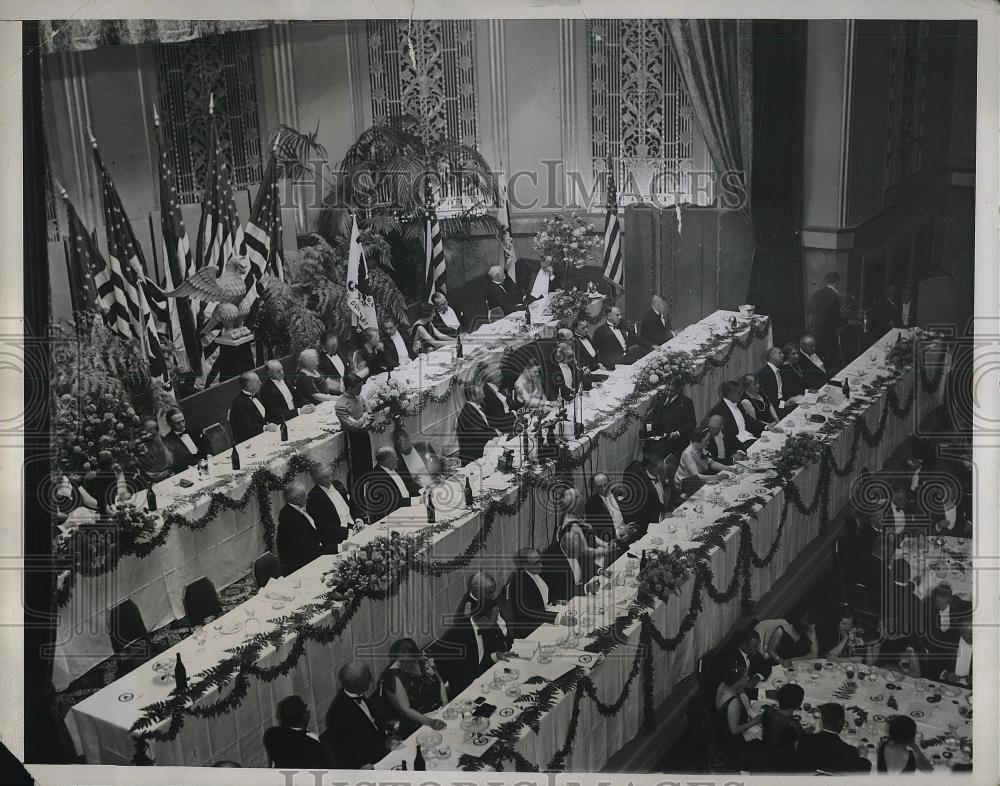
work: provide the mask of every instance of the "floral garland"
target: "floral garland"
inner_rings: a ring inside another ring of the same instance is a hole
[[[782,476],[788,476],[797,469],[806,465],[818,461],[824,452],[824,443],[812,433],[806,432],[792,435],[786,439],[780,450],[775,463],[778,474]]]

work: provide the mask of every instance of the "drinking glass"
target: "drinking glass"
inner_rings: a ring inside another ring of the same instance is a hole
[[[443,742],[438,745],[435,751],[438,760],[443,761],[450,759],[452,752],[451,746]]]
[[[207,636],[206,632],[202,626],[195,626],[192,631],[192,637],[198,646],[196,651],[200,652],[204,652],[204,646]]]
[[[301,579],[296,577],[290,580],[291,587],[295,590],[301,589]]]

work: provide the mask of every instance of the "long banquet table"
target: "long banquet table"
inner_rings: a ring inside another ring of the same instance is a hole
[[[247,766],[264,766],[260,737],[273,720],[273,708],[280,697],[298,692],[313,709],[314,723],[319,723],[336,690],[336,668],[353,657],[365,657],[376,674],[385,664],[382,657],[391,639],[409,635],[424,645],[443,631],[445,618],[457,608],[470,572],[482,568],[504,583],[512,568],[511,555],[523,545],[546,546],[553,538],[556,514],[542,489],[523,494],[520,475],[499,472],[493,452],[460,470],[452,488],[461,488],[468,476],[478,499],[472,510],[439,505],[438,524],[451,523],[451,529],[436,535],[426,555],[432,562],[461,554],[482,531],[484,506],[490,498],[509,505],[525,495],[521,509],[512,514],[498,512],[491,533],[467,567],[438,576],[411,576],[395,599],[381,601],[367,600],[333,644],[306,643],[302,656],[288,674],[268,683],[252,678],[248,696],[234,710],[211,720],[187,716],[179,734],[169,741],[150,741],[150,756],[159,764],[200,765],[231,758]],[[167,698],[173,685],[160,680],[148,662],[71,708],[66,723],[78,750],[90,763],[129,764],[135,749],[129,730],[143,715],[144,706]],[[666,350],[692,352],[696,371],[706,372],[700,384],[688,390],[698,413],[704,413],[716,402],[718,384],[754,369],[770,341],[770,329],[761,332],[759,323],[742,322],[734,334],[728,328],[733,312],[719,311],[684,330],[664,345]],[[194,682],[197,671],[212,666],[248,636],[275,628],[271,621],[311,603],[327,591],[320,579],[340,555],[318,559],[289,578],[300,582],[283,609],[273,609],[264,592],[231,611],[210,630],[203,650],[190,636],[160,657],[171,659],[179,651]],[[572,446],[578,453],[599,434],[606,434],[588,457],[587,470],[620,473],[636,455],[641,418],[629,413],[623,402],[634,390],[643,362],[617,368],[599,388],[582,398],[586,438]],[[411,509],[405,509],[351,537],[350,548],[360,548],[390,531],[417,532],[428,523]],[[261,668],[280,662],[294,644],[294,633],[279,647],[260,652]],[[336,618],[337,604],[330,604],[307,621],[321,626]],[[643,415],[655,396],[651,392],[632,405]],[[214,689],[198,700],[198,705],[211,704],[220,697]],[[717,341],[703,353],[698,350],[715,336]]]
[[[578,772],[602,770],[609,758],[642,731],[646,690],[653,708],[665,701],[681,679],[695,670],[697,658],[719,644],[741,613],[739,581],[730,599],[717,602],[703,589],[696,598],[693,574],[667,601],[655,600],[647,619],[662,638],[679,637],[672,651],[658,645],[655,635],[644,629],[643,616],[633,619],[622,631],[619,645],[597,661],[580,662],[580,648],[588,643],[587,636],[621,618],[635,592],[635,560],[625,554],[612,565],[597,594],[576,598],[564,606],[551,607],[560,614],[554,624],[540,626],[522,645],[525,656],[513,661],[519,673],[513,686],[528,694],[540,688],[528,681],[535,677],[553,678],[553,663],[539,663],[542,644],[553,651],[545,655],[554,662],[584,667],[590,680],[586,694],[577,690],[579,679],[559,690],[533,730],[525,725],[516,732],[511,755],[490,757],[487,769],[517,768],[517,756],[539,768]],[[669,517],[650,527],[647,535],[629,550],[634,557],[645,549],[679,548],[687,552],[704,544],[691,541],[729,507],[761,497],[750,526],[754,554],[764,561],[774,543],[773,559],[767,564],[750,568],[749,597],[761,598],[809,543],[820,533],[820,510],[806,514],[790,503],[786,523],[779,533],[787,489],[767,484],[767,470],[745,472],[734,485],[705,487]],[[838,467],[846,467],[856,444],[855,470],[842,476],[831,472],[829,493],[831,517],[846,504],[855,478],[863,468],[880,469],[891,453],[913,433],[914,425],[941,402],[943,379],[932,392],[915,390],[917,372],[912,367],[904,371],[892,386],[871,397],[860,419],[872,437],[885,416],[881,441],[874,445],[854,434],[859,427],[855,422],[825,438]],[[831,418],[848,405],[838,388],[824,387],[831,403],[806,403],[780,422],[783,432],[757,441],[749,451],[751,458],[767,459],[792,434],[810,431],[819,434],[823,424],[808,421],[809,413]],[[470,744],[485,743],[470,755],[481,757],[499,744],[487,732],[477,741],[457,720],[449,721],[441,743],[448,755],[434,760],[434,769],[469,768]],[[490,689],[491,677],[512,666],[499,663],[448,706],[484,699],[497,707],[514,706],[510,715],[497,711],[490,720],[490,729],[517,719],[530,702],[508,701],[505,692]],[[707,558],[715,588],[724,593],[740,559],[741,528],[733,528],[725,536],[725,548],[712,547]],[[886,372],[866,357],[857,359],[836,376],[849,379],[856,400],[863,384]],[[793,479],[804,506],[816,499],[822,466],[818,461],[795,470]],[[379,763],[376,768],[399,768],[403,761],[411,767],[421,729]],[[880,362],[886,348],[897,339],[898,331],[892,330],[871,350]],[[901,406],[914,392],[913,409],[904,417],[883,413],[886,407]],[[644,661],[641,648],[649,648],[651,661]],[[683,622],[691,626],[685,635],[678,635]]]

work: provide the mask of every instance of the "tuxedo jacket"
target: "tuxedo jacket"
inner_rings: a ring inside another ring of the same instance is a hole
[[[498,308],[506,315],[521,309],[522,295],[516,284],[508,276],[502,285],[490,280],[486,281],[485,296],[486,313]]]
[[[407,358],[400,358],[396,347],[391,338],[383,335],[381,340],[383,344],[383,357],[385,370],[392,370],[398,367],[401,363],[414,358],[414,356],[410,342],[404,333],[400,331],[399,334],[402,338],[407,354]]]
[[[741,448],[741,443],[736,439],[735,435],[726,434],[724,429],[722,432],[724,447],[724,453],[720,454],[715,437],[710,435],[708,443],[708,451],[709,455],[713,460],[723,464],[730,465],[733,463],[733,457]]]
[[[279,513],[276,540],[278,555],[283,575],[287,576],[311,562],[324,552],[318,528],[313,526],[302,513],[289,505],[285,505]]]
[[[208,451],[202,432],[188,429],[187,432],[197,449],[197,453],[191,454],[181,439],[175,432],[171,431],[162,438],[173,459],[173,472],[179,472],[189,467],[197,465],[200,459],[208,455]]]
[[[667,404],[664,400],[652,409],[650,422],[653,428],[653,434],[664,437],[664,441],[670,453],[679,456],[690,442],[690,437],[697,424],[696,416],[693,402],[691,398],[682,394],[678,394]],[[670,438],[671,433],[676,432],[680,433],[678,437]]]
[[[376,465],[373,469],[361,476],[356,486],[361,489],[361,505],[371,522],[377,522],[399,508],[408,505],[408,498],[417,495],[419,491],[414,482],[408,475],[404,476],[397,470],[407,491],[408,497],[404,498],[394,480],[381,466]]]
[[[325,749],[319,740],[308,735],[306,730],[298,730],[276,725],[266,730],[263,736],[263,743],[270,765],[275,768],[317,769],[327,769],[333,766]]]
[[[799,363],[792,365],[784,362],[779,368],[782,378],[783,393],[786,400],[794,396],[802,395],[805,391],[807,386],[807,375]]]
[[[796,752],[797,765],[796,769],[802,771],[812,771],[819,770],[833,774],[860,772],[871,772],[871,762],[859,754],[857,748],[842,740],[837,734],[827,731],[818,731],[814,733],[802,735]]]
[[[228,417],[234,445],[240,443],[263,432],[266,419],[255,406],[248,395],[241,391],[232,401]]]
[[[950,651],[957,648],[960,635],[959,626],[963,620],[971,617],[972,608],[970,603],[954,595],[949,600],[949,627],[945,632],[941,628],[941,621],[940,614],[929,594],[924,602],[924,617],[925,645],[929,651]]]
[[[661,515],[669,509],[672,491],[669,479],[661,479],[665,500],[661,503],[654,484],[639,461],[634,461],[624,470],[622,482],[627,488],[621,508],[625,521],[639,524],[638,538],[644,533],[648,525],[659,521]]]
[[[798,366],[804,373],[803,379],[806,388],[820,389],[830,378],[827,372],[814,363],[810,358],[803,354],[800,354]],[[826,365],[825,360],[820,356],[824,363],[824,368]]]
[[[464,313],[458,307],[449,302],[449,306],[458,318],[459,324],[459,328],[453,328],[448,326],[439,312],[435,310],[431,323],[436,330],[444,336],[453,338],[457,336],[460,330],[465,330],[466,326],[466,321]]]
[[[385,757],[389,750],[384,720],[376,703],[366,698],[361,699],[368,708],[374,721],[368,717],[357,703],[341,689],[331,703],[326,715],[326,729],[323,736],[328,738],[335,757],[334,767],[348,769],[359,769],[366,765],[375,764]]]
[[[286,383],[293,398],[292,407],[288,407],[286,401],[272,379],[268,379],[262,386],[259,396],[265,407],[267,422],[278,424],[285,422],[297,416],[298,411],[295,406],[294,393],[290,386]]]
[[[511,621],[504,615],[507,631],[505,636],[498,625],[480,629],[483,641],[483,654],[480,658],[476,634],[469,617],[460,616],[440,638],[428,647],[428,654],[433,657],[443,680],[448,684],[448,695],[453,698],[463,691],[493,665],[493,654],[510,650],[513,640]]]
[[[561,367],[553,359],[546,367],[543,382],[545,397],[551,401],[562,399],[570,402],[574,397],[581,379],[581,374],[578,366],[574,363],[567,364],[570,371],[570,379],[565,379]]]
[[[482,458],[486,444],[497,435],[497,430],[492,427],[482,412],[471,404],[467,402],[459,412],[456,423],[456,434],[459,450],[459,457],[464,465]]]
[[[316,350],[319,356],[319,363],[317,369],[322,376],[328,379],[335,380],[340,380],[342,375],[324,351],[321,348]],[[348,353],[343,348],[339,348],[337,355],[343,363],[346,372],[351,371],[351,366]]]
[[[600,363],[600,353],[590,337],[586,337],[574,334],[574,345],[577,362],[580,366],[588,368],[592,371],[596,371]],[[588,343],[593,350],[593,354],[588,350],[582,339],[587,338]]]
[[[639,321],[638,330],[638,343],[651,348],[660,346],[672,337],[672,326],[668,315],[664,314],[662,318],[651,307],[643,315]]]
[[[542,624],[552,621],[554,615],[546,610],[541,592],[533,578],[525,570],[517,569],[511,576],[505,589],[506,604],[510,616],[508,620],[517,638],[524,638]],[[553,601],[553,590],[549,587],[549,600]],[[544,570],[540,578],[545,582]]]
[[[779,417],[783,417],[783,411],[787,405],[782,402],[778,395],[778,376],[781,376],[782,382],[782,387],[783,401],[786,401],[791,395],[788,391],[784,389],[785,381],[785,377],[781,373],[780,366],[777,373],[767,363],[762,367],[756,373],[757,381],[761,391],[778,412]]]
[[[507,405],[507,411],[504,410],[503,403],[497,393],[488,385],[483,385],[484,400],[482,406],[491,427],[506,434],[510,434],[513,430],[515,419],[513,397],[505,394]]]
[[[626,341],[626,345],[624,349],[608,325],[604,323],[596,329],[592,338],[592,342],[597,350],[601,363],[611,370],[616,363],[626,363],[625,355],[629,348],[638,344],[633,332],[628,329],[623,322],[619,322],[618,327]]]
[[[587,500],[585,508],[585,517],[597,538],[604,542],[615,543],[617,539],[613,518],[604,498],[600,494],[594,493]],[[626,516],[625,504],[622,497],[617,500],[622,514],[623,523],[628,523]]]
[[[324,490],[317,485],[308,492],[306,510],[315,522],[320,542],[326,551],[333,552],[338,544],[347,538],[351,521],[342,521],[334,504]],[[356,516],[356,510],[352,500],[347,490],[340,481],[334,480],[333,485],[347,503],[352,516]]]
[[[722,432],[726,437],[730,437],[737,442],[738,426],[736,419],[728,405],[724,400],[720,400],[707,414],[705,420],[715,415],[721,416],[724,421]],[[748,415],[741,409],[746,426],[746,430],[756,438],[763,432],[764,426],[760,421]]]
[[[410,488],[419,490],[420,486],[417,478],[413,478],[401,455],[397,450],[398,464],[396,472],[403,478],[405,484]],[[415,442],[411,443],[413,450],[420,455],[426,465],[431,457],[437,457],[437,453],[431,444],[427,442]]]

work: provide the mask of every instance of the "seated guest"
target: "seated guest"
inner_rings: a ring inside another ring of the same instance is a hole
[[[95,471],[88,473],[83,480],[83,489],[96,503],[96,509],[102,513],[107,512],[109,506],[118,502],[130,499],[132,495],[121,467],[116,461],[110,450],[100,450],[97,457],[98,465]]]
[[[363,343],[358,352],[360,360],[365,366],[368,372],[367,376],[373,376],[385,372],[390,368],[387,360],[385,346],[379,337],[378,331],[373,328],[368,328],[362,333]]]
[[[800,366],[806,374],[806,388],[820,389],[829,380],[830,376],[824,361],[817,353],[816,340],[812,335],[806,334],[799,340]]]
[[[662,515],[672,507],[672,492],[671,477],[666,476],[667,471],[664,455],[653,446],[644,446],[642,458],[631,463],[623,473],[623,485],[627,488],[622,512],[626,520],[636,524],[636,537],[643,537],[650,524],[659,522]]]
[[[651,300],[651,307],[643,315],[639,321],[637,339],[639,344],[651,349],[662,345],[673,337],[673,333],[670,319],[667,313],[667,303],[660,295],[654,295]]]
[[[881,742],[877,749],[876,771],[880,773],[903,774],[917,771],[926,772],[933,772],[933,766],[923,753],[916,739],[916,725],[913,719],[905,715],[892,715],[887,722],[888,740]]]
[[[326,769],[332,766],[326,751],[316,735],[308,730],[311,713],[300,696],[292,695],[284,698],[277,705],[276,716],[279,725],[266,729],[263,738],[263,743],[270,767],[279,768],[312,769]]]
[[[456,425],[456,433],[459,457],[463,465],[479,460],[483,455],[487,443],[500,435],[499,431],[492,427],[483,406],[483,392],[477,385],[470,383],[465,386],[465,403],[457,416]],[[513,423],[513,415],[510,422]]]
[[[854,613],[850,606],[843,605],[836,632],[837,643],[826,654],[826,659],[849,659],[870,658],[873,645],[878,642],[878,637],[867,630],[856,621]]]
[[[554,621],[555,614],[546,610],[546,606],[555,598],[545,577],[542,555],[534,548],[526,547],[518,550],[514,556],[515,569],[505,587],[505,596],[511,617],[510,622],[513,631],[517,638],[525,638],[540,625]]]
[[[777,691],[777,708],[769,706],[764,708],[762,720],[762,741],[767,753],[759,768],[771,772],[795,772],[795,758],[797,745],[805,733],[795,715],[801,708],[804,695],[804,689],[799,684],[782,684]]]
[[[486,285],[485,294],[486,313],[489,314],[498,308],[504,316],[521,309],[522,297],[516,283],[512,281],[501,266],[496,265],[489,268],[488,275],[489,280]]]
[[[897,480],[890,485],[890,493],[887,497],[882,490],[882,495],[885,501],[882,525],[883,530],[893,536],[897,542],[904,538],[916,535],[915,518],[909,502],[909,485],[905,482]]]
[[[780,369],[784,361],[784,353],[779,347],[772,347],[766,351],[764,358],[765,363],[757,373],[757,379],[762,393],[774,406],[780,419],[784,418],[797,405],[798,401],[792,401],[790,395],[784,391],[784,379]]]
[[[554,363],[550,373],[546,377],[546,397],[550,400],[557,400],[570,401],[574,398],[582,383],[586,371],[578,368],[571,343],[562,342],[556,345],[553,359]]]
[[[953,661],[960,642],[961,624],[972,616],[972,608],[970,603],[955,595],[950,585],[942,583],[934,587],[924,605],[923,644],[927,652],[931,667],[930,674],[937,674]]]
[[[608,310],[606,317],[607,322],[596,329],[593,335],[593,343],[598,352],[600,361],[608,370],[613,370],[617,364],[628,365],[635,361],[643,353],[639,351],[642,347],[638,343],[635,336],[622,321],[621,310],[615,306]]]
[[[857,748],[843,741],[839,735],[845,724],[845,713],[843,705],[836,703],[825,703],[819,707],[821,726],[820,730],[812,734],[804,735],[800,738],[796,757],[797,769],[807,771],[818,771],[830,774],[861,772],[871,772],[871,763],[859,753]]]
[[[596,536],[604,543],[622,546],[630,542],[634,534],[634,527],[626,523],[621,507],[619,495],[613,487],[607,474],[598,472],[592,477],[591,487],[593,491],[586,504],[585,513],[586,519]]]
[[[321,545],[329,553],[335,553],[338,545],[347,538],[355,515],[347,489],[338,481],[334,480],[332,466],[328,463],[322,462],[314,465],[311,470],[311,476],[315,484],[308,494],[306,505],[306,512],[314,521]]]
[[[445,686],[432,660],[425,657],[412,638],[404,638],[394,641],[389,648],[390,665],[381,674],[378,690],[384,702],[388,721],[398,721],[397,739],[405,739],[423,726],[440,731],[447,727],[446,722],[438,718],[431,718],[427,714],[440,708],[448,702]]]
[[[432,319],[432,325],[440,335],[453,339],[464,329],[465,320],[464,315],[457,308],[450,305],[445,294],[441,292],[435,292],[431,300],[434,311]]]
[[[435,473],[435,467],[439,465],[436,452],[429,442],[420,442],[412,443],[408,432],[400,425],[395,428],[392,435],[392,439],[397,458],[397,470],[408,487],[417,489],[430,483]]]
[[[142,445],[144,450],[136,456],[142,478],[149,483],[155,483],[169,478],[174,472],[173,468],[174,462],[173,456],[159,433],[159,424],[155,418],[146,418],[143,422],[143,427]]]
[[[585,319],[580,319],[573,325],[573,331],[575,342],[575,353],[578,359],[578,363],[594,372],[598,370],[600,363],[599,353],[592,341],[589,332],[589,322]]]
[[[179,472],[189,467],[197,465],[200,459],[208,455],[208,450],[201,431],[189,431],[186,427],[185,415],[180,409],[175,408],[168,411],[165,418],[170,431],[162,438],[173,459],[173,472]]]
[[[748,675],[746,669],[737,663],[731,663],[724,673],[716,691],[713,717],[716,742],[721,748],[729,768],[748,769],[747,762],[760,756],[763,752],[761,741],[747,741],[744,736],[745,732],[762,723],[762,714],[754,715],[746,691],[748,684]]]
[[[349,371],[342,380],[343,392],[335,406],[335,411],[346,438],[347,455],[349,464],[348,476],[353,495],[356,491],[354,487],[355,480],[371,470],[372,460],[370,436],[367,430],[372,421],[367,402],[360,396],[364,381]]]
[[[725,418],[721,415],[710,415],[704,423],[709,433],[707,448],[709,459],[728,466],[733,464],[734,458],[742,453],[740,444],[735,437],[724,433]]]
[[[773,630],[766,645],[769,657],[775,661],[787,661],[803,659],[816,659],[818,655],[818,643],[815,627],[815,621],[812,613],[807,611],[795,614],[789,618],[790,626],[780,625]]]
[[[529,409],[539,409],[548,406],[542,381],[539,362],[534,358],[529,358],[514,384],[513,392],[515,400],[519,406]]]
[[[540,268],[532,280],[529,292],[529,298],[532,300],[537,300],[558,289],[559,285],[556,279],[556,275],[553,264],[551,259],[544,258],[540,260]]]
[[[318,371],[324,378],[326,382],[326,391],[332,394],[338,394],[343,390],[342,383],[344,375],[351,369],[346,353],[340,351],[339,342],[339,337],[335,331],[327,331],[322,334],[318,354]]]
[[[900,292],[900,298],[899,303],[901,320],[898,326],[907,329],[918,326],[917,313],[917,303],[913,293],[913,287],[909,284],[904,284]]]
[[[715,660],[713,687],[721,681],[725,672],[734,665],[747,672],[747,687],[753,687],[770,676],[773,667],[769,659],[763,651],[760,636],[754,627],[747,627],[737,630],[727,645]]]
[[[453,337],[441,333],[434,324],[437,312],[431,303],[421,303],[418,307],[418,315],[411,326],[410,333],[410,341],[413,353],[426,353],[442,347],[454,345]]]
[[[375,467],[359,480],[359,484],[363,509],[370,523],[378,521],[399,508],[409,506],[413,497],[419,496],[419,489],[412,479],[406,480],[397,472],[398,462],[396,451],[391,447],[379,447],[375,454]]]
[[[311,562],[322,554],[324,550],[316,522],[306,510],[307,496],[305,486],[295,480],[283,489],[285,504],[279,513],[276,538],[276,546],[283,575],[287,576]]]
[[[496,662],[507,659],[513,640],[511,629],[496,600],[497,588],[495,579],[490,574],[479,572],[470,577],[467,594],[451,627],[427,651],[435,660],[448,688],[449,696],[453,698],[462,692]]]
[[[806,392],[806,374],[800,364],[800,356],[797,344],[789,343],[782,347],[784,359],[781,369],[783,394],[791,400],[801,399],[802,395]]]
[[[889,282],[885,284],[882,296],[873,304],[870,314],[870,332],[873,337],[881,337],[891,329],[900,327],[902,320],[897,299],[895,283]]]
[[[946,667],[940,673],[938,678],[942,681],[968,688],[972,688],[972,659],[973,653],[972,646],[973,640],[971,619],[967,614],[958,622],[959,638],[953,660],[942,664]]]
[[[387,371],[391,371],[415,357],[406,336],[400,331],[394,319],[386,317],[382,320],[383,332],[383,349],[385,366]]]
[[[313,349],[305,349],[300,352],[298,358],[298,369],[294,384],[295,402],[298,407],[317,404],[327,401],[335,401],[337,396],[329,392],[327,381],[319,371],[319,353]]]
[[[760,387],[756,375],[752,373],[747,373],[740,379],[743,387],[743,395],[739,403],[746,416],[762,424],[770,424],[775,423],[780,419],[777,410]]]
[[[230,406],[228,418],[234,444],[240,443],[263,432],[266,421],[266,409],[258,394],[261,388],[261,380],[255,372],[250,371],[240,375],[239,380],[241,391],[234,399]]]
[[[372,702],[365,696],[372,686],[372,676],[369,667],[360,661],[351,661],[341,667],[338,673],[340,688],[326,713],[326,730],[323,734],[329,738],[334,754],[334,767],[348,769],[370,769],[390,751],[390,743],[385,731],[384,720]]]
[[[599,573],[600,567],[611,562],[614,552],[614,546],[605,543],[597,537],[591,526],[584,518],[585,500],[582,493],[573,487],[564,492],[561,501],[562,516],[556,530],[554,541],[548,552],[553,562],[550,585],[556,599],[565,600],[578,595],[587,583]]]
[[[943,483],[937,482],[934,493],[920,494],[915,508],[919,511],[919,515],[927,521],[930,535],[936,537],[940,536],[968,538],[972,537],[971,504],[969,499],[955,483]]]
[[[280,424],[297,416],[298,412],[293,393],[288,387],[284,379],[284,370],[281,363],[276,360],[270,360],[265,363],[266,380],[262,385],[259,396],[265,407],[267,422]]]
[[[712,459],[708,453],[710,433],[707,428],[699,427],[692,430],[688,447],[682,452],[674,478],[676,486],[682,494],[688,497],[695,493],[704,483],[715,483],[720,479],[733,475],[730,467]]]
[[[751,445],[764,430],[764,425],[755,419],[746,415],[740,406],[743,390],[739,382],[732,380],[721,383],[719,390],[721,400],[709,411],[709,416],[717,415],[723,417],[723,434],[739,445],[740,449],[745,449]]]
[[[683,382],[679,376],[671,376],[664,384],[661,403],[653,406],[647,416],[647,422],[652,428],[647,430],[646,438],[659,437],[662,446],[668,454],[679,457],[689,443],[690,434],[697,424],[693,401],[681,392],[683,388]]]
[[[488,420],[490,427],[505,434],[511,434],[514,428],[515,417],[509,398],[500,388],[501,374],[499,369],[494,367],[487,370],[484,384],[482,390],[482,408]]]

